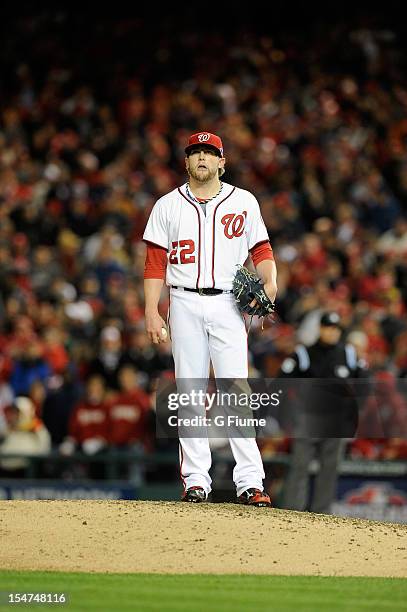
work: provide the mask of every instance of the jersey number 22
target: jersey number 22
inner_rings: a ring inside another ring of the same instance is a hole
[[[182,240],[178,241],[172,241],[172,249],[170,253],[169,260],[170,264],[182,264],[195,263],[195,257],[193,254],[195,250],[195,245],[193,240]]]

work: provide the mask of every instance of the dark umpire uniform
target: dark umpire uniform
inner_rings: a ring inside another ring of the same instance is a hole
[[[320,335],[318,341],[310,347],[298,345],[293,354],[284,360],[278,376],[291,379],[291,398],[286,404],[289,429],[293,437],[290,469],[283,488],[282,497],[284,508],[296,510],[307,510],[319,513],[328,513],[336,492],[337,470],[343,438],[354,437],[357,428],[358,416],[358,404],[353,380],[362,374],[363,366],[358,360],[354,346],[341,342],[340,316],[336,313],[330,312],[323,315],[320,322]],[[309,465],[315,457],[319,462],[319,469],[314,482],[314,490],[310,504],[308,504]]]

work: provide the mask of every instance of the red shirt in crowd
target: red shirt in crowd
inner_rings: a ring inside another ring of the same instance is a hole
[[[88,439],[99,438],[108,441],[108,407],[107,403],[93,404],[83,401],[76,405],[71,416],[69,426],[69,434],[77,443],[81,444]]]
[[[132,444],[137,441],[142,442],[145,446],[149,446],[150,438],[150,433],[148,429],[148,414],[150,410],[150,400],[147,394],[138,388],[132,391],[123,392],[115,397],[109,404],[109,437],[108,439],[110,444],[119,446]]]

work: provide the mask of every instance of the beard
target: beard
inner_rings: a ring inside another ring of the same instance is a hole
[[[188,172],[191,177],[198,182],[205,183],[211,181],[214,177],[218,175],[218,170],[217,168],[213,170],[207,169],[201,169],[195,168],[197,169],[188,168]]]

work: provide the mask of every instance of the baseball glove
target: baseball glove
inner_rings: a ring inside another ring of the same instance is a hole
[[[238,307],[241,312],[254,316],[265,317],[274,314],[275,310],[275,305],[268,297],[264,290],[264,283],[253,273],[243,266],[239,265],[233,281],[233,291],[236,301]],[[257,303],[256,306],[249,306],[254,299]]]

